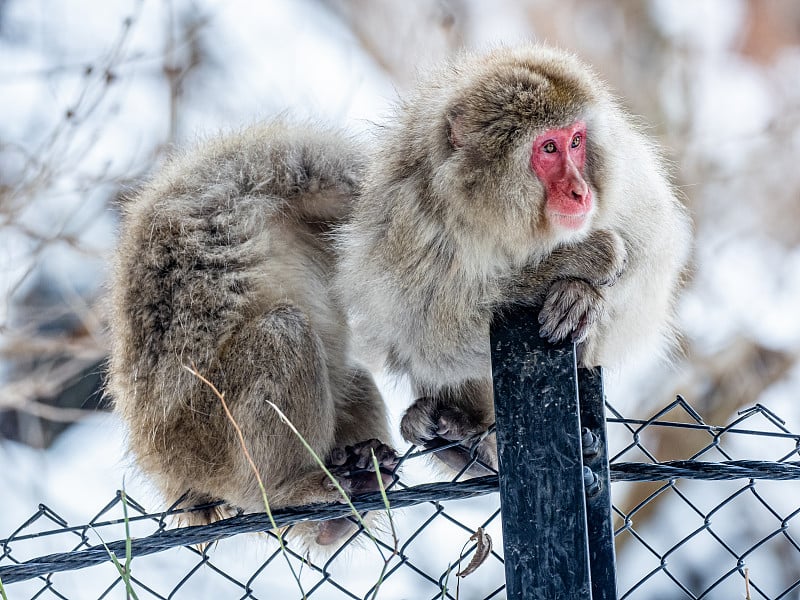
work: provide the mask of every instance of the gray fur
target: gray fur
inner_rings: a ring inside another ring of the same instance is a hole
[[[491,387],[473,380],[490,376],[488,334],[492,313],[511,303],[543,304],[543,333],[555,340],[572,334],[580,343],[583,364],[613,366],[646,348],[663,348],[671,335],[670,322],[673,302],[690,245],[690,223],[650,142],[639,132],[593,72],[568,53],[539,46],[524,46],[477,55],[466,54],[428,74],[399,109],[395,119],[379,133],[378,146],[365,177],[364,192],[356,204],[352,219],[341,230],[341,259],[338,283],[364,354],[382,354],[394,370],[409,375],[421,399],[403,418],[402,433],[408,441],[421,444],[460,430],[465,438],[493,421]],[[597,204],[589,227],[575,234],[555,229],[544,216],[544,188],[530,168],[531,140],[548,128],[566,126],[580,118],[587,123],[587,177]]]
[[[349,358],[349,333],[343,311],[332,294],[331,281],[335,258],[329,230],[348,215],[363,169],[362,151],[347,136],[333,130],[273,122],[209,141],[193,151],[174,157],[128,205],[111,283],[112,298],[110,392],[130,432],[130,448],[142,470],[153,478],[170,504],[189,492],[182,505],[221,499],[233,509],[265,510],[257,481],[217,397],[183,366],[193,365],[222,391],[263,479],[272,508],[341,499],[309,453],[268,404],[268,400],[279,406],[322,459],[335,455],[341,466],[343,447],[374,438],[389,440],[384,407],[370,375]],[[323,543],[333,542],[349,528],[312,525],[309,533]],[[366,452],[372,447],[387,466],[393,461],[393,451],[374,442],[355,451]],[[192,515],[190,521],[206,521],[216,515]],[[339,469],[344,488],[353,482]]]

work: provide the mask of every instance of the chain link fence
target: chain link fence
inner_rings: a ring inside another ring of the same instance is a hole
[[[292,542],[291,523],[347,514],[345,505],[276,511],[276,523],[287,526],[280,549],[266,514],[242,515],[203,527],[175,528],[179,511],[154,512],[121,492],[83,524],[69,524],[50,508],[41,504],[15,531],[0,533],[0,573],[8,598],[115,598],[127,593],[124,578],[109,557],[113,551],[123,563],[130,539],[130,585],[139,598],[331,598],[498,599],[506,597],[496,476],[424,483],[428,451],[412,447],[397,468],[400,476],[388,490],[390,512],[378,493],[358,497],[357,509],[380,511],[380,522],[367,533],[362,528],[339,549],[325,556],[309,554]],[[743,412],[726,426],[708,425],[689,403],[680,398],[647,419],[630,419],[607,403],[618,586],[620,599],[719,598],[800,598],[799,494],[796,479],[800,478],[797,454],[800,434],[790,432],[779,417],[759,404]],[[483,562],[471,575],[459,577],[471,561],[478,555]],[[484,531],[493,541],[491,550],[475,533]],[[679,439],[686,454],[675,457],[675,440]]]

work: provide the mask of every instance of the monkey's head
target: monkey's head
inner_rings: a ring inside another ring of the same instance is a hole
[[[492,229],[504,239],[534,247],[579,240],[589,232],[598,214],[603,211],[603,171],[607,164],[607,115],[613,115],[612,100],[602,84],[583,64],[569,54],[548,48],[531,46],[514,49],[498,49],[482,57],[466,56],[441,72],[427,100],[438,106],[437,130],[427,135],[435,147],[432,178],[433,190],[451,191],[448,209],[458,212],[461,219],[481,227]]]

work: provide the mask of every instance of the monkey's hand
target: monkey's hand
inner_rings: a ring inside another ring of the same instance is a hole
[[[337,479],[342,488],[349,494],[355,494],[372,491],[379,491],[378,475],[384,487],[390,484],[394,476],[394,470],[397,466],[399,459],[394,449],[376,439],[372,439],[342,448],[337,448],[332,451],[328,460],[328,469]],[[380,475],[375,472],[374,462],[372,458],[373,452],[378,463]],[[336,487],[329,479],[325,485],[331,489]]]
[[[586,340],[595,325],[605,312],[605,302],[601,292],[588,282],[580,279],[562,279],[557,281],[550,287],[543,306],[539,314],[540,335],[553,343],[559,342],[571,335],[571,340],[576,343],[580,343]]]
[[[401,434],[406,441],[429,449],[437,450],[435,456],[452,469],[459,471],[469,464],[474,463],[466,472],[472,476],[490,474],[497,465],[496,448],[490,439],[481,439],[481,435],[487,430],[487,424],[483,420],[455,405],[443,406],[437,398],[423,397],[418,399],[406,412],[401,421]],[[488,469],[475,462],[476,458],[490,468]],[[455,443],[461,443],[471,447],[460,446]]]

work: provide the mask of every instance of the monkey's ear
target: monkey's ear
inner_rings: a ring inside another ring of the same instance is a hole
[[[462,107],[455,106],[448,111],[446,116],[447,120],[447,135],[449,143],[453,149],[457,149],[461,147],[465,144],[466,135],[463,111]]]

